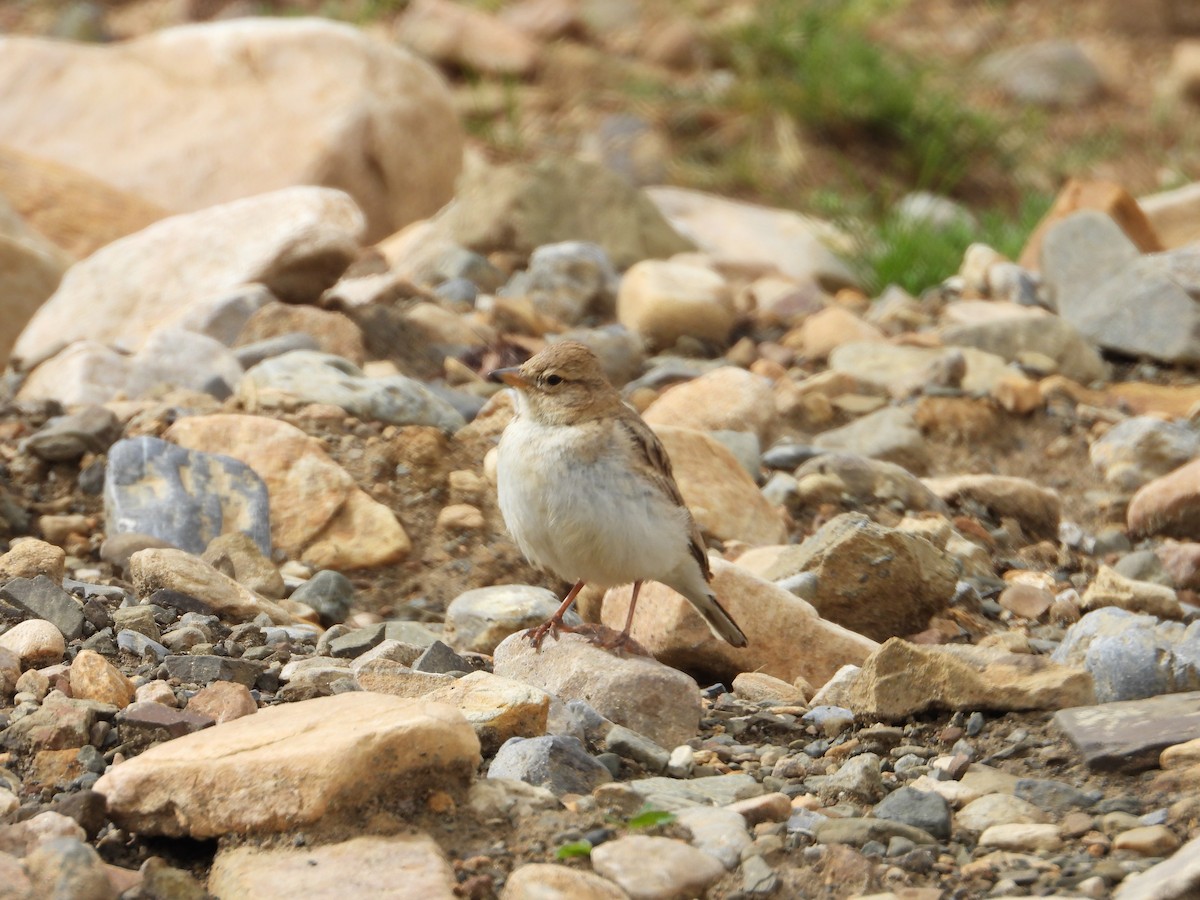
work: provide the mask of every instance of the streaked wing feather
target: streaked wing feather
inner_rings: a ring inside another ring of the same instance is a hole
[[[706,581],[711,581],[711,570],[700,528],[686,506],[674,477],[670,460],[664,447],[655,433],[634,411],[628,409],[629,415],[621,415],[620,422],[632,440],[635,447],[643,454],[646,465],[645,475],[681,508],[686,512],[690,531],[690,543],[689,550],[698,563]]]

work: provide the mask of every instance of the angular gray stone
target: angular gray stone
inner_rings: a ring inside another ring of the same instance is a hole
[[[829,521],[800,545],[787,548],[772,567],[758,574],[765,579],[779,582],[802,573],[814,575],[816,580],[802,595],[824,618],[879,641],[924,630],[930,617],[944,609],[953,597],[957,578],[953,563],[932,544],[919,536],[878,525],[861,513],[846,513]]]
[[[849,453],[834,452],[821,454],[800,464],[793,473],[798,482],[811,475],[833,476],[840,480],[842,491],[855,502],[862,504],[897,500],[909,511],[933,511],[949,517],[950,510],[947,504],[935,494],[917,477],[900,465]]]
[[[1032,316],[1019,315],[1001,319],[953,326],[942,330],[941,337],[944,345],[972,346],[1015,363],[1025,353],[1038,353],[1055,360],[1060,374],[1083,384],[1108,378],[1108,367],[1096,349],[1067,320],[1054,316]]]
[[[102,406],[90,405],[71,413],[52,418],[40,429],[23,442],[23,449],[46,461],[66,461],[78,459],[86,453],[103,454],[120,436],[121,426],[115,414]]]
[[[565,324],[576,325],[590,315],[611,317],[615,311],[615,301],[619,277],[604,249],[595,243],[580,241],[565,241],[558,243],[542,245],[533,251],[526,271],[515,276],[501,291],[502,295],[512,296],[523,295],[529,298],[535,309]]]
[[[1200,692],[1194,691],[1136,700],[1059,710],[1054,716],[1054,721],[1084,758],[1089,767],[1098,771],[1137,772],[1158,766],[1160,752],[1169,746],[1200,738]]]
[[[257,678],[266,670],[266,664],[260,661],[209,655],[175,655],[166,657],[164,663],[169,677],[176,678],[181,682],[207,685],[214,681],[233,681],[252,688]]]
[[[40,842],[26,858],[25,863],[36,897],[84,898],[88,900],[115,900],[118,892],[109,881],[104,862],[95,849],[77,838],[69,837],[58,837]]]
[[[1135,416],[1117,423],[1090,445],[1089,452],[1090,461],[1102,471],[1106,480],[1121,490],[1133,491],[1152,480],[1168,473],[1188,462],[1200,452],[1200,433],[1182,422],[1167,421],[1149,416]]]
[[[860,418],[847,425],[821,433],[813,441],[814,446],[821,449],[853,454],[894,463],[915,474],[924,474],[928,469],[930,459],[928,445],[912,415],[904,409],[889,406]]]
[[[1053,662],[1087,669],[1094,678],[1097,701],[1102,703],[1146,698],[1172,692],[1200,690],[1200,625],[1185,626],[1176,622],[1162,622],[1153,616],[1136,614],[1116,607],[1104,607],[1088,613],[1070,628],[1050,658]]]
[[[37,575],[33,579],[23,578],[12,579],[0,588],[0,601],[5,601],[31,617],[49,621],[61,632],[66,640],[74,640],[82,636],[84,618],[81,604],[49,578],[43,575]]]
[[[560,796],[566,793],[589,794],[599,785],[612,780],[612,775],[606,767],[589,754],[581,742],[575,738],[556,735],[547,735],[533,738],[512,737],[502,745],[488,768],[487,777],[516,780],[546,788]]]
[[[453,651],[450,647],[440,640],[434,640],[414,662],[411,667],[415,671],[438,674],[448,674],[452,672],[468,672],[473,671],[475,667],[468,661]]]
[[[239,530],[250,536],[265,556],[271,553],[268,492],[261,478],[245,464],[229,457],[188,450],[148,435],[116,442],[109,451],[105,487],[105,508],[108,536],[131,533],[148,534],[199,556],[213,538],[228,531]]]
[[[873,808],[872,814],[875,818],[896,821],[918,828],[938,839],[948,840],[951,833],[951,812],[948,802],[940,795],[931,791],[923,791],[907,786],[902,786],[889,794]]]
[[[220,400],[230,396],[242,378],[243,369],[231,350],[214,338],[175,327],[168,327],[153,333],[139,351],[131,358],[129,371],[124,383],[124,393],[133,398],[152,396],[165,388],[180,387],[207,393]]]
[[[315,610],[324,624],[331,625],[344,621],[354,601],[354,587],[351,581],[339,572],[332,570],[322,570],[317,572],[309,579],[292,592],[291,599],[306,604]]]
[[[652,201],[620,176],[594,164],[563,156],[527,165],[488,167],[467,174],[461,181],[455,200],[433,219],[435,228],[460,244],[481,254],[504,249],[527,255],[545,244],[572,240],[599,243],[620,271],[644,259],[664,259],[695,246],[673,228]]]
[[[465,419],[452,405],[419,381],[400,375],[373,378],[367,376],[354,364],[338,356],[314,351],[298,350],[265,360],[245,373],[239,387],[239,396],[259,406],[270,407],[288,403],[324,403],[338,406],[357,417],[397,425],[428,425],[452,432],[463,426]]]
[[[672,811],[690,807],[707,805],[724,806],[765,793],[765,789],[753,776],[743,773],[725,775],[706,776],[684,780],[662,776],[654,776],[629,782],[629,787],[642,797],[645,803],[657,809]]]
[[[1082,211],[1069,216],[1048,229],[1042,245],[1042,272],[1060,315],[1078,329],[1086,338],[1102,348],[1132,356],[1144,356],[1170,363],[1192,363],[1200,361],[1200,285],[1200,248],[1192,247],[1142,256],[1114,221],[1100,212]]]

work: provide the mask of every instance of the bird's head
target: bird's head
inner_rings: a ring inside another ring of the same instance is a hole
[[[621,401],[619,395],[605,377],[599,360],[589,348],[579,342],[565,341],[548,346],[519,367],[499,369],[491,372],[488,378],[516,389],[519,413],[545,424],[575,424],[608,414]]]

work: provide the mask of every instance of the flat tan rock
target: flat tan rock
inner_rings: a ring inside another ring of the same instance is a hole
[[[547,692],[532,685],[483,671],[472,672],[460,678],[421,672],[398,672],[403,667],[388,660],[374,660],[361,667],[356,674],[357,681],[364,689],[410,697],[419,696],[433,702],[444,703],[456,708],[474,727],[485,754],[492,754],[510,737],[533,737],[545,734],[551,699]],[[392,670],[392,677],[387,677],[388,670]]]
[[[262,597],[220,572],[198,557],[181,550],[171,548],[139,550],[130,557],[130,577],[140,597],[148,597],[155,591],[164,588],[181,592],[202,601],[219,616],[237,621],[249,621],[264,612],[278,625],[293,624],[300,620],[280,604]]]
[[[1134,494],[1127,509],[1126,522],[1129,531],[1135,535],[1163,535],[1187,539],[1196,535],[1200,517],[1200,460],[1195,460],[1145,484]]]
[[[280,832],[315,824],[359,820],[363,803],[383,797],[400,806],[419,803],[431,790],[458,790],[465,787],[480,762],[479,742],[469,723],[451,706],[363,692],[353,692],[266,708],[255,714],[158,745],[110,770],[97,783],[95,789],[106,796],[109,816],[130,830],[142,833],[207,838],[229,833]]]
[[[363,836],[342,842],[314,847],[263,849],[247,846],[221,850],[215,858],[207,886],[210,894],[220,897],[253,897],[262,900],[303,897],[307,900],[344,900],[357,897],[369,897],[384,900],[454,900],[457,882],[452,869],[438,845],[426,834],[382,836]]]
[[[265,482],[270,500],[272,544],[283,552],[319,568],[355,568],[387,564],[405,557],[412,544],[394,513],[359,489],[349,474],[326,454],[320,442],[288,423],[260,416],[219,414],[181,418],[168,430],[165,437],[191,449],[230,456],[250,466]]]
[[[640,594],[631,635],[660,661],[684,669],[697,668],[732,679],[737,673],[759,671],[791,683],[800,676],[813,685],[822,685],[844,664],[860,664],[879,646],[875,641],[822,618],[812,605],[785,589],[760,578],[734,564],[712,558],[713,588],[720,602],[748,636],[748,647],[736,649],[713,635],[701,617],[686,599],[661,583],[645,582]],[[627,585],[606,592],[601,617],[604,624],[615,629],[623,627],[632,590]]]
[[[1092,676],[1084,670],[1058,665],[1043,657],[967,645],[923,646],[895,638],[888,640],[863,663],[862,670],[850,691],[850,707],[856,714],[894,721],[928,709],[971,710],[1050,710],[1094,704],[1095,696]]]

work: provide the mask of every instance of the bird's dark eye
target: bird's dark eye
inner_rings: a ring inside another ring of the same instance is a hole
[[[545,383],[550,386],[557,386],[563,382],[563,378],[556,374],[551,374],[545,377]]]

